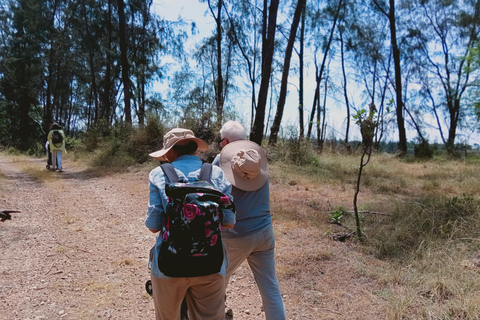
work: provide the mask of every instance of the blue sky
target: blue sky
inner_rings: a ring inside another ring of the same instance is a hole
[[[153,7],[155,13],[169,20],[176,20],[179,16],[188,22],[195,21],[199,30],[198,34],[187,41],[186,48],[193,49],[195,43],[204,36],[210,34],[214,28],[215,24],[206,4],[196,0],[154,0]],[[327,97],[327,139],[333,135],[339,139],[344,139],[346,123],[346,113],[344,102],[336,100],[341,95],[337,94],[337,98]],[[287,101],[283,118],[283,125],[297,126],[298,122],[298,79],[290,73]],[[304,97],[306,124],[312,105],[315,86],[313,55],[307,55],[306,60],[310,67],[305,67],[305,93]],[[250,92],[242,96],[236,97],[234,101],[237,113],[241,115],[241,122],[248,124],[250,120],[250,104],[243,101],[250,101]],[[356,87],[355,83],[349,84],[349,98],[351,103],[358,108],[362,107],[362,93]],[[467,131],[462,133],[458,132],[456,143],[462,142],[466,139],[471,144],[480,142],[478,131]],[[441,143],[438,130],[426,129],[429,141]],[[349,140],[360,139],[359,130],[351,119],[350,135]],[[332,62],[330,76],[340,78],[340,68]],[[407,139],[410,141],[416,137],[416,131],[411,127],[407,127]],[[387,139],[398,141],[398,135],[396,131],[390,130],[391,132]],[[247,83],[238,76],[235,80],[237,87]],[[166,88],[165,84],[157,88]],[[295,53],[291,62],[296,59]],[[273,101],[274,109],[277,101]],[[273,119],[274,113],[269,118]],[[436,123],[432,120],[432,126]]]

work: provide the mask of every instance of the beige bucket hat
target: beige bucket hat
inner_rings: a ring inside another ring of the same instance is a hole
[[[254,191],[262,187],[268,181],[268,164],[265,151],[257,144],[248,140],[241,140],[229,143],[222,149],[219,166],[223,169],[228,180],[237,188],[246,191]]]
[[[188,142],[193,141],[197,143],[198,150],[208,150],[208,145],[204,141],[199,138],[196,138],[194,134],[191,130],[187,129],[179,128],[174,128],[165,134],[163,138],[163,147],[162,149],[149,154],[149,156],[157,160],[165,161],[164,155],[175,145],[186,145]]]

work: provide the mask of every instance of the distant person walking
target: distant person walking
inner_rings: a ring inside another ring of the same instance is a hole
[[[269,192],[268,165],[265,151],[256,143],[246,140],[245,130],[239,122],[229,121],[220,129],[222,151],[213,161],[213,165],[219,165],[223,170],[227,178],[232,184],[232,193],[236,209],[236,224],[232,230],[222,230],[222,235],[227,251],[229,262],[226,272],[226,282],[227,286],[231,276],[243,261],[247,260],[260,292],[267,320],[286,320],[286,314],[283,301],[276,276],[274,254],[275,242],[270,211]]]
[[[50,151],[52,155],[52,165],[50,169],[54,171],[57,170],[61,173],[63,170],[62,159],[62,155],[65,151],[66,154],[65,143],[65,135],[63,130],[61,126],[57,123],[53,123],[50,131],[48,134],[48,142],[50,147]]]

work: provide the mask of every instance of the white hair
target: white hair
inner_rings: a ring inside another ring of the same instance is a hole
[[[223,125],[220,131],[220,134],[222,139],[226,138],[229,142],[233,142],[239,140],[246,140],[246,133],[244,127],[238,122],[230,120]]]

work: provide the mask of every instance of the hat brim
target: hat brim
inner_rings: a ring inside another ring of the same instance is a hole
[[[197,143],[197,150],[203,150],[205,151],[209,149],[207,144],[202,139],[198,138],[182,138],[184,139],[180,139],[174,143],[171,147],[159,150],[149,154],[149,156],[157,160],[164,161],[168,160],[164,158],[164,155],[169,152],[171,148],[176,145],[183,145],[187,143],[189,141],[193,141]]]
[[[219,165],[221,167],[230,183],[237,188],[244,191],[254,191],[259,189],[267,182],[269,174],[266,153],[259,145],[254,142],[247,140],[241,140],[229,143],[221,150]],[[231,160],[240,149],[253,149],[257,151],[261,157],[260,164],[260,173],[254,178],[248,180],[241,177],[234,173],[232,169]]]

